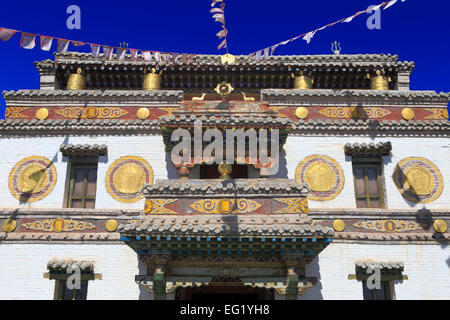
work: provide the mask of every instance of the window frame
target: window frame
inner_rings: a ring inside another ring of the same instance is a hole
[[[352,160],[352,168],[354,188],[356,207],[359,208],[366,208],[385,209],[385,201],[383,183],[383,173],[381,159],[377,158],[357,158]],[[377,172],[377,188],[378,194],[370,194],[369,191],[368,168],[376,168]],[[357,189],[355,169],[362,168],[364,173],[364,195],[357,193]],[[370,207],[371,199],[379,199],[379,207]],[[366,203],[366,207],[358,207],[358,200],[362,200],[360,199],[365,199]]]
[[[85,208],[86,200],[94,200],[94,207],[95,209],[97,191],[98,175],[98,162],[79,162],[75,161],[71,162],[70,171],[70,175],[67,202],[67,208],[73,208],[73,200],[81,200],[81,208]],[[83,177],[83,188],[81,197],[73,195],[74,191],[75,170],[80,168],[84,168]],[[96,169],[95,192],[93,196],[88,196],[86,195],[88,183],[87,181],[89,169]]]
[[[386,301],[389,300],[394,300],[392,281],[386,280],[381,280],[380,283],[381,284],[381,288],[384,292],[384,296]],[[369,289],[367,286],[367,280],[363,280],[363,299],[368,301],[373,300],[377,300],[376,293],[378,289],[374,288],[375,289]],[[364,292],[366,289],[370,292],[372,296],[371,299],[364,299]]]

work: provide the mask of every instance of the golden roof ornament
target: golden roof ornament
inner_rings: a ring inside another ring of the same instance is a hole
[[[331,49],[335,55],[339,55],[340,54],[342,49],[341,48],[340,42],[335,41],[331,43]]]
[[[78,68],[76,73],[71,74],[69,77],[69,79],[67,85],[67,90],[84,90],[86,86],[86,82],[82,74],[82,69],[80,68]]]
[[[299,76],[295,76],[293,72],[291,75],[291,76],[294,80],[294,89],[298,89],[303,90],[311,89],[314,82],[314,81],[311,77],[311,73],[307,74],[309,75],[304,75],[303,71],[301,71]]]
[[[385,72],[383,68],[382,71],[378,70],[376,72],[376,76],[371,78],[370,74],[367,74],[367,78],[371,80],[371,90],[389,90],[389,82],[392,82],[391,78],[386,76]]]
[[[230,94],[234,89],[231,85],[231,84],[224,81],[220,82],[215,89],[216,92],[223,98],[224,98]]]
[[[145,73],[143,87],[144,90],[152,91],[153,90],[159,90],[161,89],[162,75],[162,71],[160,71],[158,75],[155,68],[152,68],[151,73],[146,74],[146,70]]]
[[[228,53],[226,54],[221,56],[221,59],[222,65],[229,64],[227,65],[235,64],[236,60],[236,58],[235,56]]]

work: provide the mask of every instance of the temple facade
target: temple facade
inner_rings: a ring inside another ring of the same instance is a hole
[[[447,109],[450,93],[410,90],[410,77],[415,64],[389,54],[348,55],[274,56],[256,61],[248,56],[197,55],[188,61],[180,58],[176,63],[108,59],[72,52],[55,54],[55,59],[35,62],[40,75],[40,90],[3,91],[6,104],[5,120],[0,120],[0,194],[0,299],[137,299],[210,301],[225,298],[235,300],[382,299],[449,299],[450,145],[450,128]],[[226,147],[212,148],[215,140],[207,139],[208,132],[237,144],[231,163],[217,160]],[[173,136],[180,132],[192,134],[194,141],[181,150]],[[255,147],[266,157],[254,159],[250,150]],[[177,153],[183,160],[175,162]]]

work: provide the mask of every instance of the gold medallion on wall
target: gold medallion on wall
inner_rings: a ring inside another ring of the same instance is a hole
[[[442,193],[444,185],[443,178],[438,168],[430,161],[424,158],[416,157],[411,157],[401,160],[396,167],[394,173],[394,181],[402,196],[408,200],[415,203],[428,203],[437,199]]]
[[[9,177],[9,189],[13,196],[17,199],[24,202],[33,202],[41,200],[49,194],[53,189],[56,183],[57,179],[56,169],[55,168],[51,161],[44,157],[36,156],[30,156],[18,162],[11,171]]]
[[[314,200],[322,201],[334,199],[341,191],[344,185],[344,176],[341,168],[335,160],[329,157],[322,155],[313,155],[306,158],[297,166],[296,173],[296,180],[298,184],[307,184],[311,190],[308,196],[309,199]]]
[[[143,198],[142,189],[144,185],[151,184],[153,183],[153,172],[151,167],[146,160],[140,157],[130,156],[126,156],[118,159],[110,166],[106,174],[105,181],[106,188],[109,194],[115,199],[125,203],[136,202]]]

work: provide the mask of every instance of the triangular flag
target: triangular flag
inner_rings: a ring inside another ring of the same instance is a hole
[[[269,48],[265,48],[264,51],[264,56],[265,58],[269,57],[270,50],[270,46]]]
[[[70,40],[63,39],[59,39],[58,37],[57,51],[61,53],[64,53],[68,51],[68,47],[70,42]]]
[[[262,51],[262,50],[258,51],[257,51],[255,55],[256,60],[260,60],[261,59]]]
[[[117,56],[118,60],[123,60],[125,59],[125,55],[127,50],[126,48],[117,48]]]
[[[22,48],[29,49],[33,49],[35,46],[35,42],[36,34],[33,34],[22,32],[21,40],[20,41],[20,45]]]
[[[1,28],[0,26],[0,39],[6,42],[7,41],[16,33],[18,32],[16,30]]]
[[[46,51],[50,51],[52,44],[52,42],[54,38],[46,36],[42,36],[41,34],[40,39],[40,46],[42,50]]]
[[[83,46],[87,44],[84,42],[76,41],[72,41],[72,44],[77,47],[79,46]]]
[[[302,38],[307,42],[308,45],[311,41],[311,40],[316,32],[317,31],[312,31],[308,33]]]
[[[132,61],[137,61],[138,51],[137,49],[130,49],[130,53]]]
[[[159,52],[154,52],[154,54],[153,54],[156,61],[159,62],[161,61],[161,53]]]
[[[145,61],[151,61],[152,56],[150,52],[151,51],[142,51],[142,56]]]
[[[217,48],[219,49],[217,50],[220,50],[224,47],[226,47],[227,41],[225,38],[219,45]]]
[[[214,8],[210,10],[210,13],[224,13],[224,11],[222,9],[218,8]]]
[[[102,47],[98,44],[90,44],[91,47],[91,51],[94,58],[95,56],[95,58],[99,56],[100,51],[100,47]]]
[[[114,48],[112,47],[106,46],[102,46],[103,48],[104,54],[106,59],[110,60],[112,57],[113,52]]]

